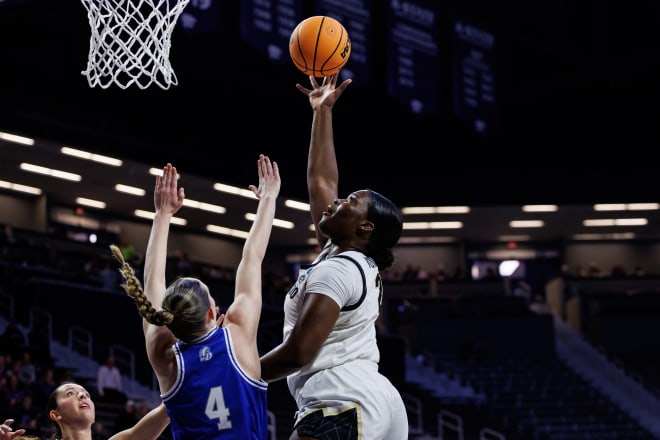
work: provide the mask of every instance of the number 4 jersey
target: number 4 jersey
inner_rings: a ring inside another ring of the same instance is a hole
[[[240,366],[235,355],[229,329],[225,328],[215,328],[194,343],[187,344],[179,341],[173,347],[177,359],[178,371],[177,381],[167,393],[161,395],[171,421],[170,427],[174,440],[209,440],[213,439],[264,440],[268,438],[267,383],[260,379],[250,378]]]

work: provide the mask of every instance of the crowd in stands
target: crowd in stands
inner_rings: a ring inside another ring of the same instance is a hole
[[[50,347],[44,345],[43,330],[37,325],[26,336],[21,327],[15,320],[9,320],[0,336],[0,413],[4,419],[15,419],[13,427],[26,429],[26,434],[43,439],[48,439],[53,431],[46,411],[47,399],[61,383],[70,381],[81,382],[80,378],[73,377],[70,370],[56,367],[50,355]],[[99,368],[99,391],[91,386],[87,387],[98,407],[101,402],[113,403],[117,409],[116,418],[109,423],[98,419],[94,426],[94,440],[106,440],[110,435],[133,425],[151,409],[147,403],[128,399],[121,388],[121,375],[114,363],[111,355]],[[169,439],[169,432],[164,432],[162,439]]]

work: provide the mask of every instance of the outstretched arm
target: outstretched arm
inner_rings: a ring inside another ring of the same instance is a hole
[[[163,176],[157,176],[154,191],[154,199],[155,215],[153,219],[145,257],[144,280],[144,293],[154,308],[160,311],[166,288],[166,274],[167,246],[170,222],[175,213],[182,207],[185,196],[184,188],[177,188],[178,175],[177,169],[169,163],[163,169]],[[162,357],[163,347],[171,345],[176,339],[166,327],[152,325],[144,318],[143,323],[147,353],[156,373],[160,377],[168,362],[158,362]]]
[[[280,190],[281,182],[277,162],[271,162],[268,156],[260,155],[257,163],[259,179],[259,186],[250,185],[250,189],[254,192],[259,200],[255,219],[251,227],[243,247],[242,258],[237,269],[235,280],[235,294],[233,302],[226,312],[224,326],[239,327],[240,331],[232,333],[239,356],[247,371],[254,373],[255,377],[260,377],[259,357],[257,349],[256,338],[262,303],[261,267],[270,237],[276,208],[276,200]]]
[[[296,88],[308,96],[313,115],[311,134],[308,156],[307,179],[311,218],[316,228],[316,236],[322,246],[328,239],[321,235],[318,229],[318,224],[326,208],[338,195],[338,169],[335,153],[332,120],[332,109],[337,100],[352,81],[351,79],[347,79],[337,86],[338,74],[324,77],[321,86],[315,77],[310,76],[311,89],[306,88],[297,83]]]
[[[158,407],[154,408],[139,420],[138,420],[134,426],[118,433],[109,438],[109,440],[156,440],[167,426],[169,425],[170,421],[164,404],[162,402]]]

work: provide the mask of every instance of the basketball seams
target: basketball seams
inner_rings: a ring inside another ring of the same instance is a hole
[[[319,43],[321,39],[321,36],[323,32],[326,19],[325,17],[322,17],[318,27],[317,32],[315,44],[313,61],[312,66],[312,72],[315,73],[317,72],[317,60]],[[323,70],[318,70],[319,74]]]
[[[344,31],[343,26],[340,30],[340,35],[336,45],[334,49],[321,66],[320,73],[325,76],[323,72],[325,67],[334,57],[338,50],[342,46],[342,42],[344,37]],[[343,58],[338,66],[332,66],[326,70],[332,71],[337,68],[342,66],[344,62]]]

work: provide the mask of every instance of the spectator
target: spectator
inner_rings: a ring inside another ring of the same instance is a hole
[[[127,397],[123,390],[123,385],[120,371],[115,364],[115,359],[113,355],[108,355],[103,365],[99,366],[97,373],[97,389],[100,399],[100,400],[111,403],[118,403],[122,404],[126,402]]]
[[[40,429],[41,411],[34,404],[32,394],[26,393],[21,402],[13,406],[10,412],[10,418],[14,419],[17,428],[25,429],[28,435],[40,435]]]
[[[34,388],[34,398],[35,404],[39,407],[45,407],[48,397],[54,392],[58,385],[58,383],[55,378],[55,372],[53,367],[49,366],[41,370]]]
[[[21,403],[26,394],[24,389],[21,387],[20,382],[17,375],[12,374],[8,378],[7,390],[10,408],[17,408]]]
[[[37,377],[37,370],[31,359],[30,351],[26,350],[23,353],[18,370],[18,375],[21,385],[27,389],[31,389],[35,385]]]
[[[114,290],[118,288],[119,284],[119,276],[118,272],[114,267],[111,260],[107,259],[99,272],[99,279],[101,283],[102,288],[109,290]]]
[[[610,276],[613,278],[622,278],[627,276],[627,272],[622,261],[617,261],[612,267],[610,272]]]

